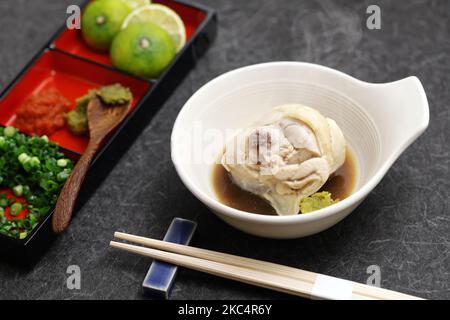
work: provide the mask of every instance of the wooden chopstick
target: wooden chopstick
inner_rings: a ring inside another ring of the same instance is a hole
[[[310,298],[313,290],[313,284],[311,283],[261,271],[255,270],[198,258],[138,246],[112,241],[109,246],[130,252],[135,253],[184,267],[214,275],[233,280],[281,292],[306,298]],[[364,296],[354,295],[351,299],[371,299]]]
[[[202,259],[149,248],[111,241],[110,246],[116,248],[146,256],[180,266],[222,277],[282,292],[295,295],[306,297],[305,293],[311,290],[306,283],[299,281],[294,281],[285,277],[259,271]]]
[[[114,236],[119,239],[166,251],[172,252],[178,256],[176,258],[188,256],[197,260],[189,260],[187,265],[183,265],[174,261],[166,261],[167,255],[161,258],[155,257],[161,253],[161,251],[155,250],[134,246],[116,242],[111,242],[111,246],[136,253],[149,256],[155,259],[161,260],[185,267],[235,280],[244,282],[287,293],[304,297],[326,298],[326,296],[322,296],[320,292],[314,291],[316,281],[325,277],[332,280],[343,281],[337,278],[329,277],[307,271],[273,263],[237,256],[193,247],[181,245],[119,232],[115,232]],[[419,298],[389,290],[348,281],[344,281],[351,284],[352,288],[350,299],[419,299]],[[216,267],[220,268],[215,271],[203,269],[205,262],[209,267],[211,262],[217,263]],[[234,267],[233,272],[238,272],[239,275],[235,274],[231,277],[225,273],[221,273],[221,270],[228,270],[228,267]],[[283,287],[286,281],[295,287]],[[266,279],[270,283],[259,283],[262,278]],[[301,289],[300,293],[291,291],[296,288]],[[248,277],[240,280],[241,273]],[[254,277],[248,278],[249,273]],[[336,285],[335,281],[329,285]]]

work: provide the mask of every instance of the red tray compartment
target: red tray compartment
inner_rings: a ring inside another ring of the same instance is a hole
[[[75,30],[64,29],[52,44],[53,47],[83,58],[105,65],[111,66],[111,61],[108,53],[99,53],[92,50],[84,41],[80,30],[73,29]],[[180,2],[168,0],[156,0],[152,3],[157,3],[165,5],[173,9],[181,18],[185,24],[186,32],[186,41],[188,42],[207,16],[207,13],[203,11]]]
[[[24,101],[29,96],[39,92],[49,87],[54,87],[60,91],[62,95],[72,102],[72,108],[75,108],[75,99],[85,94],[89,89],[96,88],[109,84],[118,83],[130,88],[133,94],[133,102],[130,110],[133,109],[150,88],[150,83],[104,67],[77,58],[61,52],[49,50],[43,53],[29,68],[18,81],[0,100],[0,125],[13,125],[16,117],[15,111]],[[73,135],[68,128],[64,128],[49,136],[49,139],[58,143],[63,148],[79,153],[83,153],[88,143],[88,138]]]

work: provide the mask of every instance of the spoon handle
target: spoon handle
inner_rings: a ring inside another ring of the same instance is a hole
[[[60,193],[54,212],[52,219],[52,227],[55,234],[60,234],[66,229],[70,222],[78,195],[82,184],[92,161],[100,145],[100,141],[91,139],[85,151],[76,164]]]

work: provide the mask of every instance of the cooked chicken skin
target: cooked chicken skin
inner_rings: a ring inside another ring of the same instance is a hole
[[[267,200],[279,215],[294,215],[299,213],[299,206],[300,200],[318,191],[325,183],[331,174],[335,171],[344,163],[346,144],[343,134],[334,120],[325,117],[316,110],[309,107],[297,104],[289,104],[276,107],[273,111],[265,115],[255,124],[237,134],[226,146],[221,161],[235,183],[244,190],[251,192]]]

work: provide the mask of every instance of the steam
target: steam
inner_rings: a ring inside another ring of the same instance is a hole
[[[294,19],[291,31],[295,43],[295,47],[300,49],[302,60],[315,61],[321,61],[336,50],[336,48],[344,48],[349,52],[355,49],[362,39],[362,29],[361,18],[358,12],[347,10],[337,5],[331,1],[328,0],[315,2],[321,7],[313,10],[300,11],[298,15]]]

